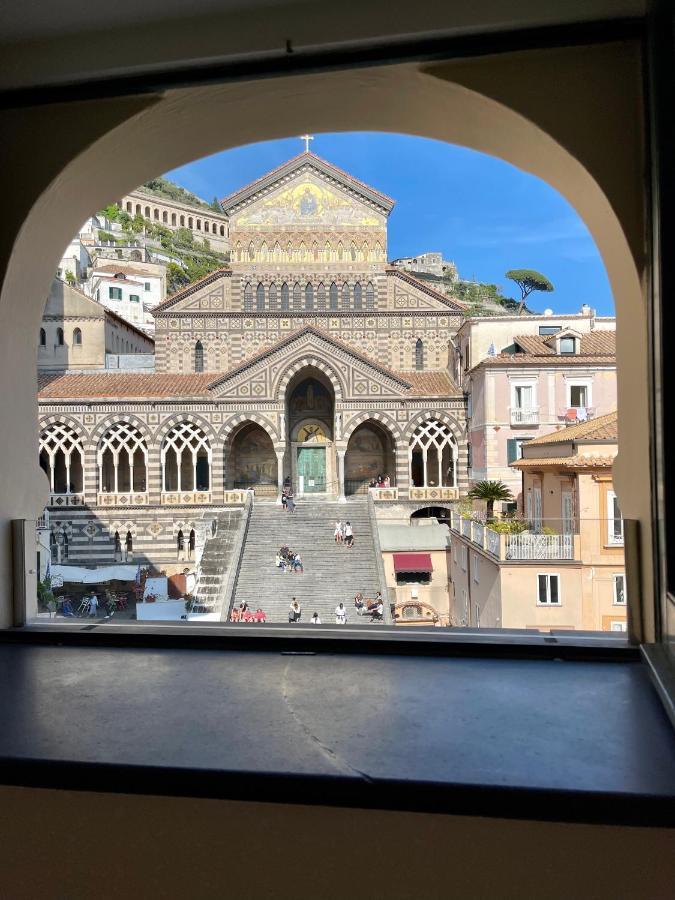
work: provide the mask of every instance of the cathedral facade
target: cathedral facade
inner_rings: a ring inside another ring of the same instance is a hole
[[[178,292],[155,309],[156,373],[67,374],[42,378],[40,389],[40,462],[50,481],[50,506],[69,535],[71,558],[94,560],[109,556],[113,532],[133,532],[135,547],[152,559],[173,551],[175,534],[221,506],[241,504],[247,488],[259,496],[279,499],[284,481],[290,481],[297,494],[343,499],[366,490],[378,477],[388,485],[376,491],[376,499],[431,503],[456,499],[467,484],[465,401],[460,387],[452,380],[448,364],[451,341],[463,321],[463,306],[387,263],[387,223],[394,201],[307,151],[222,201],[232,248],[231,265]]]

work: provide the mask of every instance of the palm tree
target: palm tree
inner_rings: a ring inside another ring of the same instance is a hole
[[[494,518],[494,501],[513,501],[513,496],[509,488],[501,481],[497,481],[483,480],[476,483],[468,493],[468,498],[486,501],[487,507],[487,520],[490,521]]]

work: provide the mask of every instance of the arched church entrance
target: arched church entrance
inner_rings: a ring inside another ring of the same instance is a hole
[[[291,473],[292,484],[296,492],[303,494],[335,493],[337,488],[334,436],[334,420],[335,400],[333,387],[328,377],[320,370],[308,365],[299,371],[289,382],[286,392],[286,411],[290,441]]]
[[[247,422],[234,432],[225,448],[226,458],[226,489],[243,489],[254,488],[256,495],[277,496],[277,462],[272,439],[261,426],[254,422]]]
[[[345,491],[347,495],[367,492],[369,486],[372,482],[388,478],[391,486],[395,485],[395,445],[390,432],[375,421],[369,420],[358,426],[350,436],[345,457]]]

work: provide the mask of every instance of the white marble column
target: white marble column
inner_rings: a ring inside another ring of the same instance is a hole
[[[345,459],[346,449],[337,449],[338,473],[338,495],[337,502],[342,503],[346,503],[345,488]]]

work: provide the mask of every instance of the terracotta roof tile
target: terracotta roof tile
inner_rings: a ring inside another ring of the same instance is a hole
[[[545,446],[558,443],[567,443],[575,441],[585,442],[590,441],[618,441],[618,422],[617,411],[595,418],[586,422],[564,427],[552,433],[535,438],[527,442],[526,446]]]
[[[535,469],[547,467],[580,469],[587,468],[611,468],[615,458],[615,454],[577,454],[566,457],[548,457],[528,459],[523,458],[511,463],[511,467],[519,469]]]
[[[207,394],[209,386],[217,376],[212,373],[188,374],[133,374],[111,373],[79,374],[41,375],[38,380],[38,399],[111,398],[151,398],[203,396]]]
[[[462,396],[462,391],[455,387],[446,371],[401,371],[397,374],[412,385],[409,394],[417,396],[436,396],[449,397]]]

